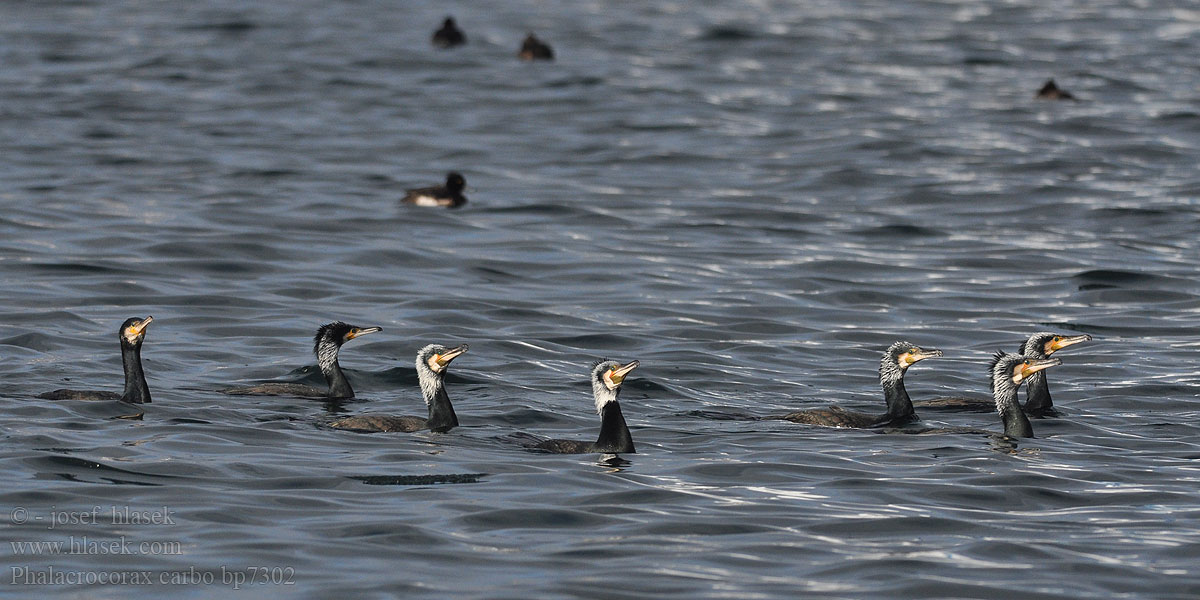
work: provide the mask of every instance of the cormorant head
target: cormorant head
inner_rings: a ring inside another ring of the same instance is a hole
[[[639,361],[635,360],[627,364],[605,359],[594,364],[592,370],[592,381],[597,413],[599,414],[604,405],[616,400],[619,389],[629,373],[640,365]]]
[[[331,346],[338,348],[350,340],[363,335],[381,331],[379,327],[360,328],[340,321],[336,321],[321,326],[314,337],[314,353],[320,355],[322,346]]]
[[[924,349],[906,341],[896,341],[884,353],[880,363],[880,381],[887,381],[901,378],[908,367],[921,360],[942,356],[942,351],[935,349]]]
[[[451,16],[447,16],[444,20],[442,28],[447,29],[452,29],[456,28],[456,24],[455,19]]]
[[[1072,345],[1091,340],[1091,336],[1086,334],[1074,336],[1066,336],[1050,332],[1039,332],[1030,336],[1021,346],[1020,353],[1025,356],[1033,358],[1047,358],[1055,352]]]
[[[456,172],[451,172],[447,174],[446,181],[446,188],[453,193],[460,193],[465,187],[465,178],[460,174]]]
[[[469,346],[465,344],[452,348],[434,344],[429,344],[417,352],[415,364],[422,393],[427,405],[431,403],[441,388],[445,371],[453,359],[467,352]]]
[[[417,352],[416,367],[419,372],[427,370],[436,375],[442,375],[452,360],[468,351],[469,347],[466,343],[453,348],[433,344],[429,344]]]
[[[144,319],[135,317],[127,319],[122,325],[119,332],[119,336],[123,347],[137,347],[141,345],[144,339],[147,326],[153,321],[153,316],[148,316]]]
[[[314,353],[317,357],[320,369],[328,377],[337,361],[337,357],[341,346],[346,342],[357,337],[382,330],[378,327],[361,328],[338,321],[321,326],[314,337]]]
[[[1014,392],[1029,376],[1044,369],[1061,364],[1061,359],[1055,358],[1037,358],[998,351],[995,355],[990,366],[991,376],[991,388],[994,394],[997,390],[1012,388]]]

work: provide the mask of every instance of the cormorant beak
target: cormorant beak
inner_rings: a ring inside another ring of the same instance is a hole
[[[636,368],[641,364],[637,359],[625,365],[614,368],[607,373],[605,377],[614,387],[622,384],[628,373]]]
[[[153,320],[153,316],[147,316],[146,318],[133,324],[126,329],[125,334],[125,338],[131,342],[133,342],[144,334],[146,328]]]
[[[368,334],[382,331],[381,327],[367,327],[369,328],[354,329],[346,334],[346,341]]]
[[[1092,336],[1083,333],[1083,335],[1066,337],[1058,337],[1058,336],[1045,344],[1044,349],[1046,354],[1049,355],[1063,348],[1079,343],[1092,340]]]
[[[1055,366],[1063,364],[1060,358],[1047,358],[1045,359],[1025,359],[1015,370],[1013,377],[1015,383],[1019,383],[1034,373]]]
[[[452,360],[468,351],[469,347],[467,344],[463,344],[442,354],[435,354],[432,358],[440,368],[445,368]]]
[[[935,349],[927,349],[916,348],[900,355],[899,360],[901,366],[906,368],[919,361],[929,358],[941,357],[943,354],[941,350]]]

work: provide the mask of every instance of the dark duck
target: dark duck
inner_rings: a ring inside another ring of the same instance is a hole
[[[889,346],[881,358],[879,370],[879,379],[887,406],[887,412],[880,414],[872,414],[849,411],[837,406],[793,412],[779,418],[799,423],[834,427],[857,428],[870,428],[888,426],[899,426],[918,420],[904,383],[904,375],[910,366],[921,360],[942,356],[942,351],[934,349],[923,349],[906,341],[898,341]]]
[[[455,171],[447,174],[445,186],[436,186],[407,190],[401,202],[415,206],[457,208],[467,203],[467,198],[462,194],[465,187],[465,180],[463,176]]]
[[[432,43],[435,47],[446,49],[460,46],[466,44],[466,36],[458,27],[453,17],[447,16],[444,20],[441,28],[434,32],[431,39]]]
[[[533,33],[529,33],[523,42],[518,54],[519,59],[526,61],[534,61],[538,60],[551,61],[555,60],[552,48],[541,40],[536,37]]]
[[[428,411],[428,417],[377,415],[364,415],[348,417],[332,423],[331,427],[362,432],[414,432],[427,429],[436,433],[444,433],[459,425],[456,415],[445,388],[444,378],[449,364],[457,357],[467,352],[468,346],[464,344],[453,348],[437,345],[427,345],[417,353],[415,364],[419,383]]]
[[[140,353],[148,325],[153,321],[152,315],[145,318],[128,318],[121,326],[118,333],[120,342],[125,380],[124,392],[120,394],[108,391],[60,389],[41,394],[38,398],[54,400],[117,400],[134,404],[151,403],[151,398],[141,361]]]
[[[1037,359],[1044,359],[1063,349],[1085,341],[1090,341],[1092,337],[1086,334],[1070,336],[1049,332],[1038,332],[1033,334],[1021,345],[1018,353],[1024,356]],[[1027,385],[1026,401],[1023,409],[1027,415],[1035,417],[1050,417],[1060,415],[1053,405],[1045,372],[1038,371],[1032,376]],[[929,409],[987,412],[993,409],[994,403],[993,399],[966,397],[944,397],[915,403],[917,407]]]
[[[319,367],[327,382],[328,387],[324,389],[309,385],[293,383],[267,383],[246,387],[222,390],[225,394],[236,395],[279,395],[333,399],[349,399],[354,397],[354,393],[339,364],[340,348],[347,342],[361,336],[381,331],[380,327],[370,327],[362,328],[339,321],[320,326],[314,338],[314,353],[317,358]]]
[[[1035,96],[1037,99],[1058,100],[1076,100],[1075,96],[1069,92],[1058,87],[1053,79],[1049,79],[1045,83],[1038,91]]]
[[[635,448],[618,400],[620,389],[628,374],[640,365],[638,360],[623,364],[616,361],[604,360],[595,364],[591,371],[591,383],[596,411],[601,417],[601,426],[599,436],[595,442],[557,439],[551,439],[529,444],[526,447],[552,453],[567,454],[601,453],[610,454],[635,453]]]

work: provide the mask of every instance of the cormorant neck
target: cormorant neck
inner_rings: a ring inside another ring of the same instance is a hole
[[[439,375],[427,375],[423,372],[419,372],[421,386],[425,401],[428,407],[428,426],[431,431],[437,433],[443,433],[459,425],[456,415],[444,386],[444,378]],[[432,380],[427,384],[426,377]]]
[[[997,411],[1004,425],[1004,435],[1015,438],[1030,438],[1034,437],[1031,424],[1017,402],[1017,390],[1014,385],[995,386],[994,397]]]
[[[1048,381],[1044,372],[1038,371],[1031,375],[1027,381],[1027,393],[1025,406],[1025,410],[1032,413],[1041,413],[1045,412],[1053,407],[1052,401],[1048,386]]]
[[[125,378],[125,384],[124,393],[121,399],[126,402],[138,404],[151,402],[151,397],[145,377],[140,357],[140,345],[122,344],[122,359]]]
[[[329,398],[353,398],[355,394],[341,369],[338,360],[340,346],[330,340],[322,340],[317,349],[318,365],[326,380],[329,388],[328,394]]]
[[[614,399],[601,407],[600,411],[602,419],[599,437],[593,447],[593,451],[608,453],[636,453],[630,433],[618,402]]]
[[[902,377],[883,382],[883,390],[888,410],[882,417],[880,424],[894,425],[901,425],[916,420],[915,410],[909,396],[906,391],[903,379]]]
[[[331,369],[323,371],[329,387],[329,397],[334,398],[354,398],[354,392],[339,365],[335,359]]]

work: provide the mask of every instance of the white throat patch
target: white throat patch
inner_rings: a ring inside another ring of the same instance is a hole
[[[327,375],[331,373],[338,361],[339,347],[334,343],[326,341],[322,341],[318,348],[317,356],[319,368],[321,369],[322,373]]]

